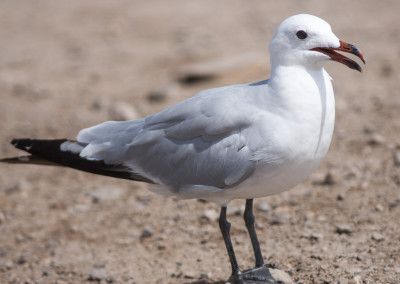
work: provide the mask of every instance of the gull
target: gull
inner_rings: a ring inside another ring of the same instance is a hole
[[[81,130],[75,140],[60,139],[54,140],[20,139],[11,140],[14,146],[32,155],[2,159],[1,162],[60,165],[91,173],[149,183],[149,190],[165,196],[175,196],[182,199],[202,199],[216,203],[221,207],[219,225],[228,254],[232,271],[229,281],[233,283],[277,283],[264,262],[254,224],[253,199],[278,194],[293,187],[308,177],[324,158],[330,145],[335,122],[335,104],[331,78],[323,67],[329,61],[336,61],[361,72],[361,66],[337,51],[350,53],[358,57],[365,63],[364,56],[358,48],[337,38],[328,23],[316,16],[301,14],[285,19],[277,29],[269,45],[271,69],[270,78],[260,82],[222,87],[201,91],[192,97],[160,112],[141,119],[129,121],[109,121]],[[250,237],[255,257],[255,268],[247,270],[240,270],[230,237],[230,225],[226,217],[227,205],[233,199],[245,199],[244,221]]]

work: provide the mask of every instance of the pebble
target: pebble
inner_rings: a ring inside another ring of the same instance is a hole
[[[379,203],[375,206],[375,210],[381,212],[385,211],[385,207],[381,204]]]
[[[96,269],[89,273],[89,277],[88,280],[91,281],[99,281],[106,280],[108,277],[106,273],[102,270]]]
[[[371,125],[365,125],[363,129],[363,132],[366,134],[371,134],[375,132],[375,127]]]
[[[28,251],[29,252],[25,252],[21,253],[19,257],[18,258],[17,263],[20,264],[24,264],[28,262],[31,257],[32,256],[30,252]]]
[[[4,191],[8,196],[8,194],[12,194],[15,193],[21,189],[20,184],[16,184],[14,185],[9,187],[4,190]]]
[[[358,275],[356,276],[351,280],[350,279],[349,284],[362,284],[363,282],[361,278],[362,277]]]
[[[141,239],[148,238],[152,237],[154,235],[154,231],[153,227],[149,226],[144,228],[141,234]]]
[[[288,284],[294,284],[294,282],[291,278],[289,274],[282,270],[276,269],[274,269],[270,268],[270,271],[273,277],[277,280],[283,283]]]
[[[378,242],[382,242],[381,241],[385,240],[385,238],[381,233],[375,232],[373,234],[372,232],[371,239],[376,241]]]
[[[243,54],[219,59],[214,58],[210,60],[192,64],[181,67],[178,73],[180,83],[189,84],[214,79],[215,77],[251,66],[258,65],[264,60],[264,56],[260,54]]]
[[[0,258],[0,267],[4,267],[9,270],[13,268],[13,261],[5,258]]]
[[[227,216],[242,216],[245,208],[244,204],[243,204],[239,206],[231,206],[227,208]]]
[[[271,208],[269,204],[265,202],[261,202],[257,205],[257,209],[262,212],[267,212],[271,211]]]
[[[391,210],[397,207],[400,203],[400,199],[397,199],[389,203],[389,209]]]
[[[209,222],[211,222],[215,221],[219,219],[219,213],[214,209],[208,209],[204,211],[201,217],[201,219],[205,220]]]
[[[285,223],[289,218],[290,217],[286,214],[276,214],[274,219],[271,221],[271,225],[281,225]]]
[[[111,105],[110,109],[109,110],[110,119],[118,121],[133,120],[138,119],[139,115],[135,108],[127,103],[126,102],[118,101]]]
[[[347,224],[340,224],[336,226],[335,233],[337,233],[341,235],[342,234],[344,234],[349,235],[353,233],[353,227],[351,225]]]
[[[324,181],[323,179],[323,184],[326,185],[333,185],[335,184],[337,179],[333,173],[332,172],[328,172],[325,176]]]
[[[210,272],[206,273],[204,273],[200,274],[199,280],[200,279],[211,279],[212,277],[212,273]]]
[[[93,102],[91,107],[92,107],[93,110],[98,111],[104,109],[108,107],[110,102],[109,101],[109,100],[103,97],[99,97],[101,98],[98,98]]]
[[[311,241],[312,240],[318,241],[322,239],[323,239],[324,235],[322,233],[318,233],[312,232],[314,233],[311,233],[309,237]]]
[[[382,135],[375,133],[373,133],[369,139],[367,141],[368,145],[374,146],[378,146],[379,145],[384,144],[385,140],[385,139]]]
[[[341,193],[339,193],[336,198],[338,201],[342,201],[345,200],[345,194]]]
[[[359,185],[359,189],[362,190],[366,190],[369,186],[369,182],[368,181],[364,181],[360,183],[362,184]]]
[[[93,203],[97,203],[100,201],[110,200],[114,200],[118,199],[122,197],[126,191],[124,188],[116,186],[105,186],[103,187],[99,187],[91,191],[90,194],[91,195],[93,199],[92,198]]]
[[[393,159],[394,157],[394,162],[395,166],[400,166],[400,152],[397,152],[395,153]]]
[[[196,272],[192,270],[186,270],[184,274],[184,278],[189,279],[195,279],[197,276]]]
[[[1,211],[0,213],[0,224],[2,224],[5,220],[5,216]]]
[[[153,90],[149,92],[149,93],[147,96],[148,101],[151,102],[162,102],[166,101],[166,99],[176,93],[177,93],[179,86],[178,84],[170,84]]]

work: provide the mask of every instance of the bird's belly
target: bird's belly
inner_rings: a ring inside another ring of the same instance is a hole
[[[307,178],[319,164],[322,159],[318,159],[311,162],[303,163],[299,163],[292,161],[288,161],[280,165],[270,165],[266,164],[264,165],[260,164],[251,177],[250,177],[236,188],[234,190],[232,199],[243,199],[264,197],[274,195],[290,189]]]

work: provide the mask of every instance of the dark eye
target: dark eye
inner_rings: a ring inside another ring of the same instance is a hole
[[[306,32],[302,30],[299,30],[296,34],[299,39],[304,39],[308,37],[306,36],[308,36]]]

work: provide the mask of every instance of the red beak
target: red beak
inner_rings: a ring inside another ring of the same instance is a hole
[[[332,48],[320,47],[311,49],[311,50],[320,52],[330,57],[331,60],[339,62],[349,67],[349,68],[357,70],[361,72],[363,70],[362,69],[359,64],[352,60],[346,57],[341,54],[336,52],[336,50],[339,51],[347,52],[355,55],[361,59],[364,64],[365,64],[365,60],[363,55],[362,53],[358,48],[351,44],[341,41],[340,42],[340,47],[336,48]]]

